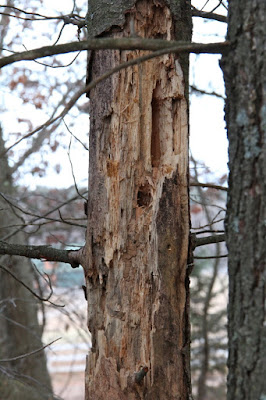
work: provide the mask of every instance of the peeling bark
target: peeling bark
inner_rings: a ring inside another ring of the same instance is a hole
[[[90,92],[91,104],[90,158],[87,241],[85,249],[88,308],[88,326],[92,334],[92,349],[88,359],[86,375],[86,399],[188,399],[190,394],[188,304],[188,281],[187,272],[189,237],[188,172],[188,131],[186,90],[184,72],[184,60],[180,61],[173,56],[166,55],[118,72]],[[130,35],[130,23],[133,19],[136,34],[142,37],[156,37],[170,40],[174,38],[175,24],[171,10],[161,1],[139,1],[126,15],[122,32],[113,29],[109,34],[118,37]],[[118,64],[146,53],[142,51],[108,51],[96,51],[91,67],[92,79]]]

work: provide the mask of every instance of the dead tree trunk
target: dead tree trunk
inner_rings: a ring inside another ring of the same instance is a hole
[[[173,55],[167,55],[123,70],[97,86],[90,94],[91,108],[89,187],[87,242],[86,246],[87,262],[88,325],[92,335],[92,348],[88,358],[86,377],[86,399],[181,399],[188,399],[190,394],[188,295],[188,279],[187,272],[189,237],[188,172],[188,115],[186,94],[187,86],[187,57],[178,58]],[[156,38],[189,40],[191,31],[189,7],[186,1],[144,1],[116,1],[113,9],[104,10],[99,1],[89,9],[95,35],[99,34],[117,37],[129,36],[133,34],[148,38]],[[141,51],[107,51],[96,51],[91,59],[91,80],[120,63],[145,54]]]
[[[266,390],[265,379],[265,369],[266,349],[264,320],[265,316],[265,275],[266,249],[265,245],[266,231],[265,217],[266,213],[266,161],[265,112],[265,83],[266,71],[264,50],[265,46],[266,28],[265,23],[266,3],[262,1],[254,2],[237,0],[229,2],[229,15],[228,38],[231,42],[231,49],[229,54],[223,58],[223,67],[227,94],[226,109],[226,118],[229,142],[229,165],[230,169],[227,220],[227,244],[229,252],[229,305],[228,309],[229,347],[229,355],[228,400],[245,400],[261,399],[265,397]]]

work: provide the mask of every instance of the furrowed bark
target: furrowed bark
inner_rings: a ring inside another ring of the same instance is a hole
[[[228,38],[232,42],[231,52],[223,60],[222,66],[224,73],[227,97],[226,104],[226,116],[229,144],[229,168],[230,168],[226,226],[227,242],[229,253],[228,263],[229,269],[229,297],[228,316],[229,350],[228,400],[245,400],[262,399],[266,397],[265,370],[266,351],[265,318],[265,278],[266,248],[265,244],[266,232],[266,149],[265,90],[266,78],[265,49],[266,27],[265,23],[266,3],[262,1],[238,1],[229,1],[229,15]]]
[[[85,264],[88,302],[88,325],[92,335],[92,349],[89,355],[86,374],[86,399],[188,399],[190,394],[188,303],[188,281],[187,272],[189,237],[188,175],[188,128],[186,91],[187,57],[177,59],[172,55],[167,55],[121,71],[100,84],[90,92],[91,105],[90,158],[87,243],[85,248],[86,260]],[[186,9],[186,2],[178,3],[180,14],[173,15],[164,1],[140,1],[126,14],[122,31],[114,28],[108,34],[115,37],[128,36],[133,22],[136,34],[142,37],[189,39],[190,27],[180,9]],[[91,68],[91,79],[120,63],[143,54],[143,51],[108,51],[94,52]]]

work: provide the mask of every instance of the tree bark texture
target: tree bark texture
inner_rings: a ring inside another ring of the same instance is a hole
[[[88,326],[92,334],[92,348],[88,358],[86,374],[86,399],[132,400],[139,399],[189,399],[190,393],[188,295],[188,281],[187,270],[189,239],[188,168],[188,116],[186,95],[187,69],[187,57],[178,58],[167,55],[126,69],[114,75],[91,91],[90,166],[89,175],[88,224],[86,250],[86,274],[88,305]],[[187,40],[190,36],[189,7],[185,1],[179,2],[179,14],[174,17],[165,1],[137,1],[125,14],[121,28],[113,27],[107,34],[114,37],[130,36],[133,32],[142,37]],[[92,79],[120,63],[144,54],[143,51],[107,51],[96,51],[92,57],[91,72]],[[186,28],[180,33],[180,25]]]
[[[227,222],[226,226],[229,255],[229,305],[228,309],[229,353],[228,400],[248,400],[261,399],[266,396],[265,371],[266,332],[263,326],[265,314],[265,282],[266,242],[266,145],[265,130],[266,126],[265,83],[266,72],[265,61],[265,49],[266,27],[265,23],[266,5],[264,1],[238,1],[229,1],[229,17],[228,38],[231,43],[231,52],[223,59],[222,66],[224,73],[227,94],[226,107],[226,118],[229,142],[229,166],[230,170],[228,200]]]
[[[28,353],[42,347],[41,328],[39,324],[37,315],[38,309],[36,298],[31,295],[28,290],[24,287],[5,271],[0,269],[0,335],[1,339],[0,358],[11,358]],[[23,398],[29,400],[50,399],[52,395],[52,388],[46,364],[46,358],[44,352],[39,352],[33,356],[23,358],[19,360],[1,364],[0,383],[0,398],[16,400]],[[6,256],[0,255],[0,264],[7,268],[29,287],[33,288],[33,270],[32,266],[28,260],[12,256]],[[2,156],[0,160],[0,191],[3,191],[7,197],[15,196],[16,192],[6,157]],[[8,204],[7,202],[0,198],[0,222],[2,227],[5,227],[4,232],[7,233],[13,228],[5,228],[21,221],[18,216]],[[27,240],[21,231],[9,242],[19,241],[23,244]],[[2,131],[0,127],[0,152],[4,152],[4,143],[2,137]]]

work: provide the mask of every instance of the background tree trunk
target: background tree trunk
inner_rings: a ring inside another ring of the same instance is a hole
[[[42,347],[42,331],[39,325],[37,316],[38,306],[36,298],[25,288],[11,276],[6,272],[0,269],[0,297],[1,301],[0,316],[0,333],[1,339],[0,358],[10,358],[25,354]],[[16,361],[1,364],[0,383],[0,388],[1,398],[6,399],[18,400],[24,397],[28,400],[35,400],[51,398],[52,390],[49,376],[46,365],[46,360],[44,352],[39,352],[33,356],[24,358]],[[2,256],[0,263],[11,270],[18,278],[31,288],[33,285],[33,270],[30,262],[24,258],[9,256]],[[16,191],[12,181],[10,170],[6,157],[2,156],[0,160],[0,191],[4,193],[11,198],[16,195]],[[4,199],[0,198],[0,206],[1,226],[7,227],[22,222],[13,210]],[[26,239],[21,231],[15,237],[15,242],[25,243]],[[0,153],[4,152],[4,142],[2,138],[2,131],[0,126]],[[5,228],[5,233],[8,234],[12,229]],[[9,243],[13,243],[12,238]]]
[[[262,1],[239,1],[229,1],[229,17],[228,38],[231,42],[231,49],[229,54],[223,58],[223,66],[227,94],[226,109],[226,118],[229,142],[229,166],[230,170],[227,219],[227,244],[229,252],[229,306],[228,311],[229,325],[229,357],[228,400],[259,399],[266,395],[265,376],[265,365],[266,337],[263,325],[265,314],[264,304],[265,296],[265,282],[263,276],[265,272],[266,248],[265,244],[266,232],[265,218],[266,214],[266,164],[265,111],[265,84],[266,70],[264,57],[266,30],[265,20],[266,10],[266,3]]]
[[[42,331],[38,321],[38,305],[35,298],[18,282],[6,272],[0,269],[0,336],[1,340],[0,353],[0,358],[10,358],[25,354],[42,347]],[[1,364],[0,381],[0,388],[1,398],[16,400],[23,398],[30,400],[52,398],[52,387],[46,364],[46,358],[44,352],[39,352],[33,356],[24,358],[20,360]],[[9,268],[17,277],[30,287],[33,287],[33,270],[30,262],[23,258],[6,256],[2,256],[0,262],[4,266]],[[4,193],[8,196],[16,196],[16,188],[13,182],[11,170],[6,155],[2,155],[0,159],[0,192]],[[0,197],[0,218],[1,226],[9,227],[21,221],[18,216],[2,197]],[[1,17],[0,54],[4,45],[4,40],[8,30],[9,19],[4,13]],[[15,236],[15,241],[25,244],[27,240],[24,234],[21,232]],[[3,154],[5,149],[3,137],[3,132],[0,125],[0,154]],[[8,0],[5,4],[10,7],[14,6],[14,1]],[[7,229],[1,231],[1,233],[9,234],[10,229]],[[3,11],[7,12],[10,10],[6,9]],[[12,243],[14,238],[9,241]]]
[[[92,335],[92,349],[89,355],[86,374],[86,399],[161,399],[188,399],[190,394],[190,378],[189,355],[190,334],[188,312],[188,279],[187,272],[189,237],[188,170],[188,115],[186,98],[188,62],[187,56],[178,59],[171,54],[126,69],[114,75],[91,91],[90,130],[90,158],[87,242],[86,246],[87,262],[88,325]],[[191,31],[189,3],[182,1],[146,1],[133,2],[121,1],[106,11],[99,1],[89,9],[92,17],[91,34],[101,34],[101,22],[105,36],[121,37],[136,34],[142,37],[189,40]],[[90,72],[92,79],[120,63],[142,55],[142,51],[107,51],[96,51],[92,58]],[[106,15],[115,20],[106,22]]]

